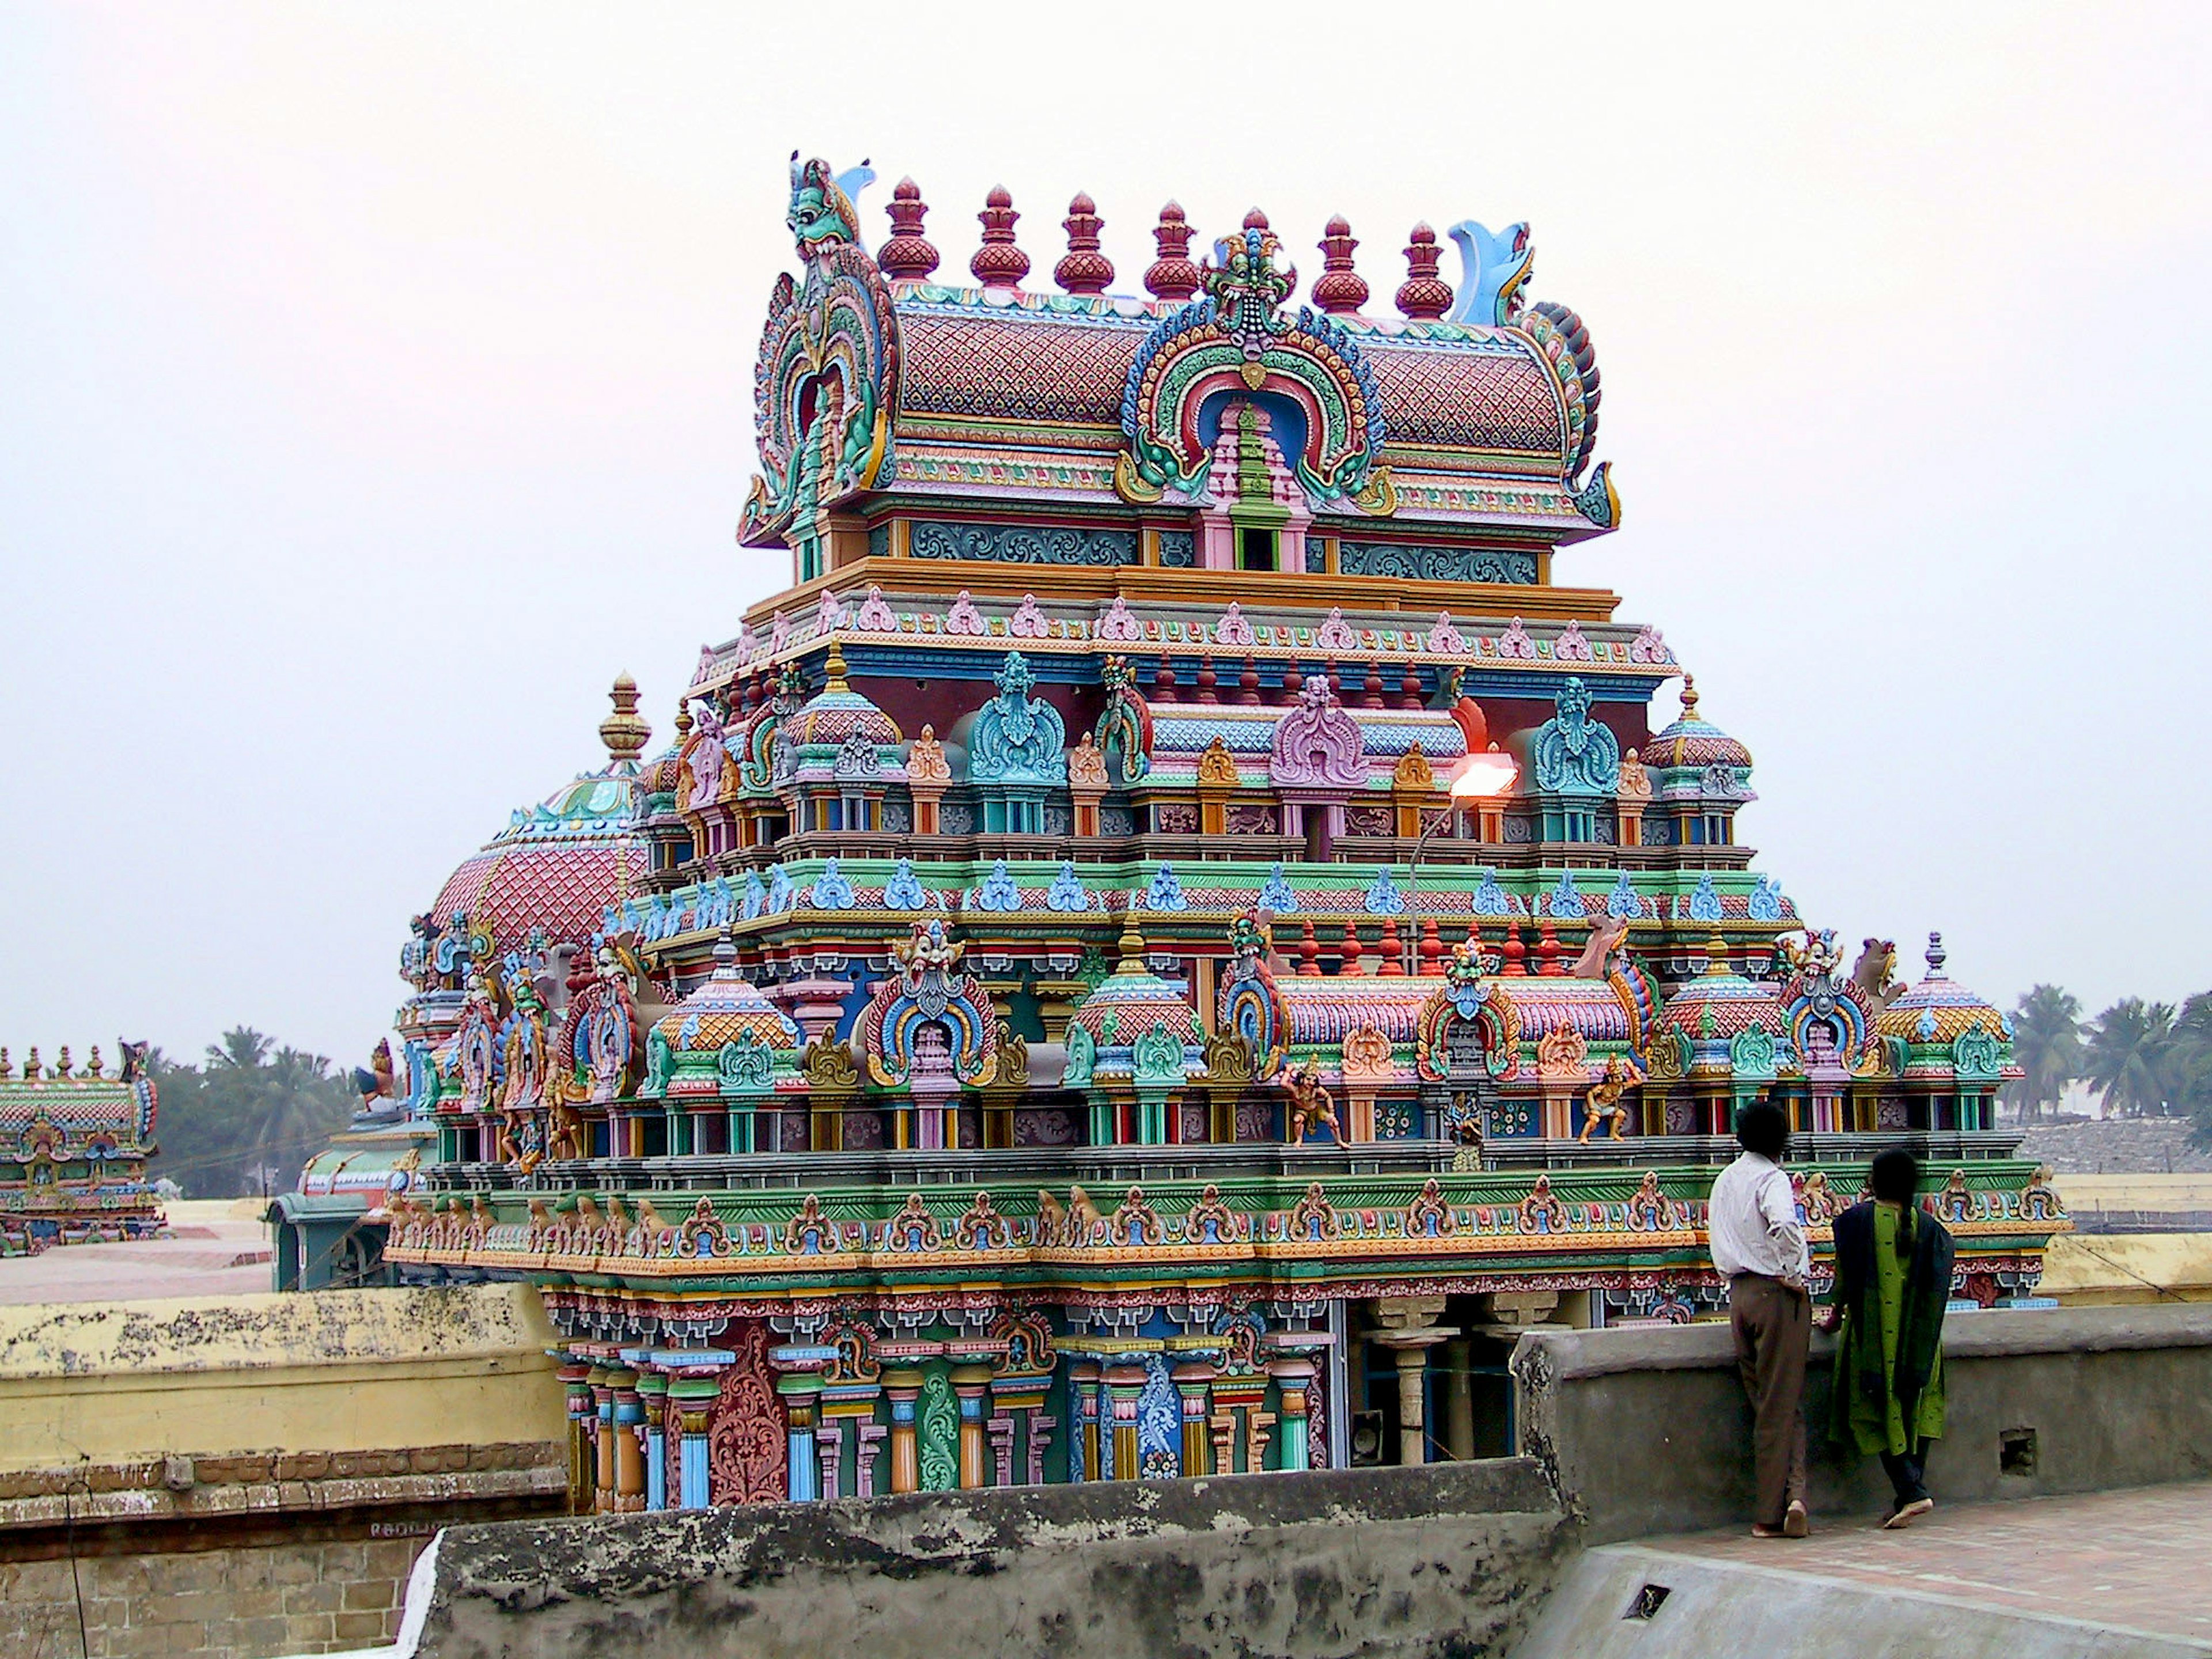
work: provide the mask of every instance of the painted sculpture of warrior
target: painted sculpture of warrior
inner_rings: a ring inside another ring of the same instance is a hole
[[[1287,1096],[1285,1141],[1293,1145],[1303,1143],[1310,1127],[1326,1127],[1339,1146],[1345,1144],[1334,1097],[1322,1081],[1317,1066],[1310,1060],[1289,1072],[1284,1085]]]

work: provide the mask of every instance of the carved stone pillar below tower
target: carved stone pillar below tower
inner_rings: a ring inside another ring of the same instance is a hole
[[[673,1423],[672,1431],[681,1434],[678,1464],[678,1483],[674,1505],[685,1510],[702,1510],[709,1507],[708,1429],[720,1385],[712,1375],[678,1376],[670,1385],[670,1412]]]
[[[1267,1370],[1276,1381],[1279,1390],[1281,1431],[1279,1436],[1277,1467],[1285,1470],[1304,1470],[1309,1467],[1308,1419],[1308,1393],[1316,1368],[1311,1360],[1303,1358],[1285,1358],[1267,1361]]]
[[[880,1444],[890,1432],[886,1426],[863,1420],[856,1429],[857,1455],[855,1489],[856,1496],[866,1498],[877,1495],[876,1474]]]
[[[950,1377],[958,1404],[958,1480],[962,1488],[976,1489],[988,1485],[986,1458],[986,1413],[992,1373],[988,1364],[956,1364]]]
[[[616,1486],[615,1448],[612,1429],[613,1393],[610,1372],[605,1366],[594,1364],[588,1377],[593,1401],[594,1475],[593,1511],[597,1513],[613,1513]]]
[[[920,1472],[916,1413],[923,1377],[918,1371],[885,1370],[882,1378],[884,1393],[890,1409],[890,1491],[896,1493],[919,1491]]]
[[[614,1384],[611,1421],[616,1466],[615,1509],[620,1513],[640,1512],[646,1508],[646,1476],[644,1459],[644,1407],[637,1391],[637,1373],[626,1369],[611,1374]]]
[[[1427,1462],[1427,1427],[1425,1419],[1425,1372],[1428,1350],[1457,1334],[1456,1330],[1431,1322],[1444,1310],[1444,1297],[1385,1297],[1373,1304],[1377,1327],[1367,1340],[1392,1351],[1398,1374],[1401,1464],[1417,1465]]]
[[[1171,1376],[1181,1398],[1182,1417],[1181,1447],[1182,1473],[1188,1478],[1214,1473],[1207,1461],[1209,1444],[1207,1432],[1208,1390],[1215,1368],[1203,1362],[1188,1362],[1175,1366]]]
[[[1139,1405],[1147,1376],[1142,1365],[1116,1364],[1105,1368],[1104,1377],[1111,1416],[1111,1480],[1134,1480],[1139,1476]]]

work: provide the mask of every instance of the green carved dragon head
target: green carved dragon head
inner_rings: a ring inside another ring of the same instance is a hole
[[[833,174],[827,162],[818,158],[801,162],[795,150],[791,158],[791,193],[787,221],[801,255],[810,257],[842,245],[860,246],[862,239],[854,196],[876,177],[866,162],[842,174]]]

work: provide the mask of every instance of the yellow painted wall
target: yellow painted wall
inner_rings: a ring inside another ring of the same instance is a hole
[[[544,1352],[554,1338],[534,1291],[522,1285],[0,1307],[0,1472],[168,1456],[371,1450],[562,1439],[566,1435],[564,1395]]]
[[[2212,1233],[2102,1235],[2061,1234],[2050,1239],[2039,1291],[2066,1305],[2112,1305],[2173,1301],[2212,1302]]]
[[[2070,1212],[2080,1213],[2111,1211],[2165,1212],[2212,1212],[2212,1175],[2138,1173],[2097,1175],[2067,1175],[2056,1177],[2056,1184]]]

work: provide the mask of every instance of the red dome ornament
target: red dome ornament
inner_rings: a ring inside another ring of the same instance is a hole
[[[1145,287],[1158,299],[1172,303],[1186,301],[1198,292],[1202,282],[1198,266],[1188,257],[1188,246],[1194,234],[1179,204],[1171,200],[1163,207],[1154,232],[1158,258],[1144,276]]]
[[[1079,295],[1104,294],[1114,276],[1114,265],[1102,252],[1099,234],[1103,221],[1097,212],[1095,202],[1085,193],[1078,193],[1072,200],[1063,226],[1068,235],[1068,251],[1054,266],[1054,279],[1065,292]]]
[[[1413,227],[1406,252],[1410,277],[1395,291],[1395,302],[1401,313],[1410,319],[1427,321],[1442,318],[1453,301],[1453,289],[1437,276],[1442,255],[1434,231],[1425,222]]]
[[[1352,255],[1358,244],[1351,234],[1348,221],[1339,214],[1328,222],[1323,239],[1317,246],[1325,257],[1323,271],[1313,287],[1312,300],[1322,312],[1333,315],[1356,314],[1370,296],[1369,286],[1356,273]]]
[[[994,187],[987,197],[987,208],[977,216],[983,228],[981,245],[971,260],[970,270],[983,289],[1016,289],[1031,267],[1029,257],[1016,245],[1014,226],[1020,215],[1013,210],[1010,192],[1001,185]]]
[[[923,220],[927,210],[915,181],[909,177],[902,179],[895,188],[887,210],[894,232],[877,252],[877,264],[886,278],[895,282],[927,280],[940,261],[938,250],[922,234]]]

